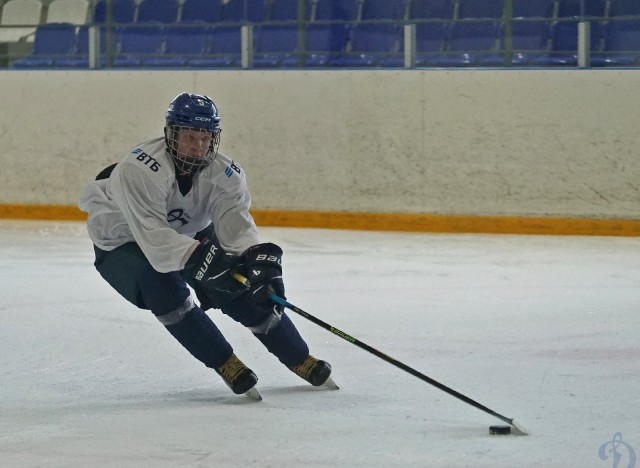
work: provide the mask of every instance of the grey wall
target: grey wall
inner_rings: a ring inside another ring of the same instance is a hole
[[[424,70],[404,71],[8,71],[0,72],[0,139],[0,204],[74,204],[82,188],[103,167],[120,159],[130,147],[144,139],[161,135],[167,104],[181,91],[209,94],[219,106],[223,121],[222,148],[246,169],[256,209],[357,211],[376,212],[640,218],[640,117],[640,70]]]

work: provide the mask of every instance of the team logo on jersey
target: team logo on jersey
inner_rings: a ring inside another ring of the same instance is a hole
[[[157,160],[148,154],[144,152],[141,148],[137,148],[132,151],[132,154],[136,155],[136,159],[142,162],[154,172],[158,172],[161,165]]]
[[[240,174],[241,172],[240,168],[236,164],[233,160],[230,165],[230,166],[227,167],[224,172],[227,177],[231,177],[232,176],[234,171]]]
[[[171,223],[178,220],[181,224],[181,227],[189,223],[190,217],[185,213],[183,209],[172,209],[167,215],[167,222]]]

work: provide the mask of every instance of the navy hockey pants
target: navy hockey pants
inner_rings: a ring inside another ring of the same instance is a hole
[[[100,274],[120,295],[139,308],[148,309],[157,317],[162,317],[180,308],[191,295],[185,279],[180,272],[160,273],[154,270],[137,244],[132,242],[123,245],[111,251],[104,251],[95,247],[96,259],[94,265]],[[176,324],[164,325],[172,335],[193,355],[208,367],[216,368],[222,365],[233,352],[231,346],[205,312],[196,305]],[[253,334],[284,364],[290,367],[301,363],[309,353],[308,347],[287,315],[282,313],[279,323],[265,334],[258,331]],[[274,313],[270,308],[252,303],[244,294],[221,308],[222,312],[246,327],[256,327],[268,319]]]

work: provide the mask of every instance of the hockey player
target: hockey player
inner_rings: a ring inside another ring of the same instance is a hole
[[[246,327],[287,367],[314,386],[326,385],[337,388],[330,377],[331,365],[309,354],[308,346],[282,308],[269,298],[272,291],[282,298],[285,293],[281,265],[282,249],[274,243],[261,243],[257,228],[249,212],[250,200],[244,173],[238,164],[218,151],[221,130],[218,110],[210,97],[183,92],[172,101],[166,113],[164,136],[146,141],[136,146],[119,162],[105,169],[83,191],[78,207],[88,213],[88,231],[95,248],[95,267],[103,278],[121,295],[139,308],[149,309],[181,345],[206,366],[215,370],[235,393],[261,399],[256,389],[257,377],[234,353],[231,346],[204,310],[217,308]],[[245,286],[232,277],[235,272],[249,279],[250,286]],[[193,287],[200,305],[193,298],[187,285]]]

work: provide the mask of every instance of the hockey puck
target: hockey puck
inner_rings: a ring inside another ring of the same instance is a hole
[[[511,433],[511,427],[506,425],[504,426],[497,425],[493,426],[490,426],[489,429],[490,434],[495,435],[507,435]]]

